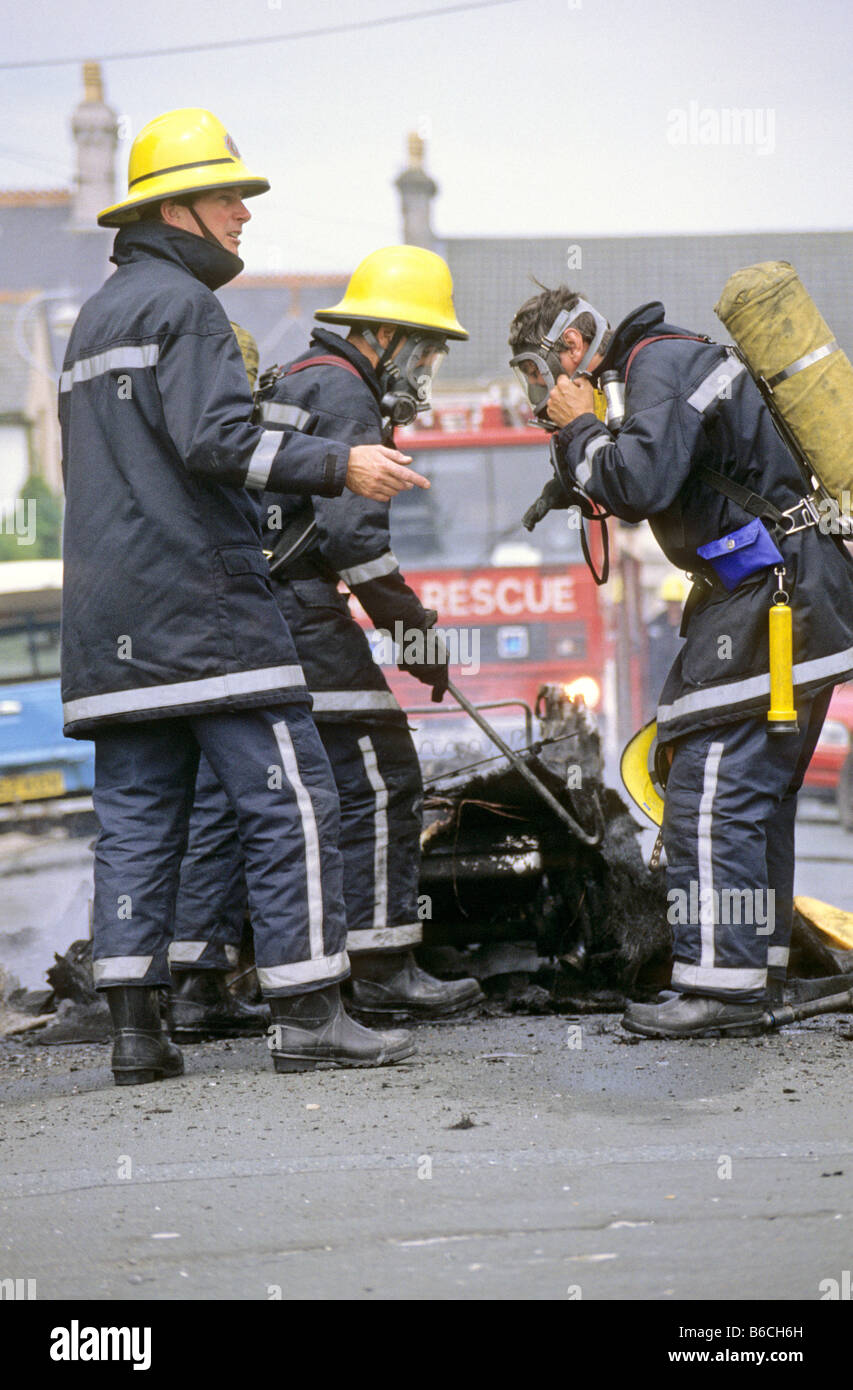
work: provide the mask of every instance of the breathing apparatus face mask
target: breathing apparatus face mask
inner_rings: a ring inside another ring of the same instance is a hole
[[[536,424],[549,431],[555,431],[558,427],[546,417],[548,398],[560,376],[569,375],[573,378],[583,373],[597,353],[608,330],[607,322],[594,307],[580,298],[571,310],[561,310],[536,348],[517,353],[510,359],[510,364],[523,389],[534,414]],[[595,324],[595,333],[573,373],[567,373],[561,362],[561,353],[566,350],[561,341],[565,332],[584,314],[590,314]]]
[[[364,337],[379,355],[376,371],[383,392],[381,407],[383,413],[394,425],[406,425],[412,423],[418,414],[430,408],[433,381],[447,353],[446,340],[435,335],[399,327],[395,332],[387,347],[383,349],[372,330],[364,330]]]

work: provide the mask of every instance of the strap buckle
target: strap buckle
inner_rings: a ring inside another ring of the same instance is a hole
[[[790,524],[783,532],[783,536],[789,536],[813,526],[818,525],[821,519],[821,514],[817,507],[814,493],[802,498],[791,507],[780,513]]]

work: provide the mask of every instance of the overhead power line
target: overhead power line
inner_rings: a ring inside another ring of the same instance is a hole
[[[328,27],[289,32],[285,34],[231,39],[163,48],[103,54],[86,53],[82,56],[25,60],[0,63],[0,70],[14,70],[78,65],[89,60],[105,63],[266,45],[412,22],[420,19],[478,10],[503,5],[521,3],[521,0],[470,0],[470,3],[461,3],[366,20],[348,22]]]

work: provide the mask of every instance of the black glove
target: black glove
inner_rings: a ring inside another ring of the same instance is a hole
[[[429,621],[428,626],[422,630],[422,641],[414,642],[411,628],[401,650],[398,669],[408,672],[418,680],[432,688],[431,699],[432,703],[441,703],[449,683],[449,659],[447,650],[440,635],[430,632],[437,619],[437,613],[433,610],[426,610]],[[421,655],[431,657],[431,661],[419,662],[416,658]],[[413,659],[406,659],[406,651],[411,648]]]
[[[577,502],[577,497],[567,493],[559,479],[554,477],[546,483],[540,495],[523,516],[522,524],[529,532],[553,509],[566,509]]]

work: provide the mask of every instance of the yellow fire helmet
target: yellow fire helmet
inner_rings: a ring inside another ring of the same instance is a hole
[[[620,764],[620,772],[624,786],[635,803],[658,828],[663,824],[664,804],[664,785],[661,779],[660,760],[657,756],[657,721],[651,721],[641,728],[628,743],[622,753]]]
[[[103,210],[96,219],[101,226],[116,227],[138,220],[140,208],[169,198],[219,188],[240,187],[243,198],[269,191],[268,179],[251,173],[244,164],[235,143],[221,122],[210,112],[201,108],[184,108],[165,113],[147,124],[132,143],[129,160],[127,197],[120,202]]]
[[[399,245],[380,249],[367,256],[353,272],[343,299],[331,308],[316,311],[315,317],[322,321],[346,324],[361,322],[388,323],[430,331],[452,339],[467,339],[469,335],[456,318],[452,296],[452,277],[447,263],[435,253],[415,245]]]

